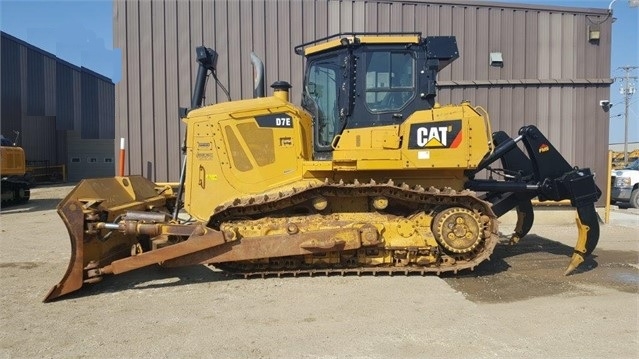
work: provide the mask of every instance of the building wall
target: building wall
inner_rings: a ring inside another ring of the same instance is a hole
[[[115,175],[115,156],[113,150],[113,139],[91,139],[81,138],[80,133],[73,131],[67,132],[69,159],[67,169],[68,180],[74,182],[86,178],[92,178],[111,177]]]
[[[493,130],[504,130],[514,135],[523,124],[536,124],[572,164],[591,167],[597,172],[605,173],[608,139],[608,118],[599,106],[599,99],[609,99],[611,19],[605,10],[466,1],[429,2],[423,1],[305,0],[283,0],[153,1],[114,1],[114,46],[122,49],[123,61],[122,80],[116,87],[116,137],[126,137],[128,146],[127,172],[143,174],[154,181],[178,180],[181,156],[179,149],[184,128],[177,118],[178,106],[189,106],[192,86],[197,68],[194,59],[194,47],[203,44],[218,51],[217,73],[220,80],[229,90],[232,99],[252,97],[252,70],[249,55],[252,50],[265,62],[267,86],[277,80],[286,80],[292,84],[292,102],[299,103],[303,73],[303,58],[294,54],[293,47],[307,41],[341,32],[419,31],[426,35],[455,35],[462,56],[439,74],[439,103],[469,101],[490,111]],[[210,81],[207,86],[206,104],[226,100],[224,94]],[[588,25],[600,26],[601,39],[593,44],[587,40]],[[503,52],[504,67],[489,66],[489,52]],[[605,188],[605,176],[598,176],[600,188]]]
[[[0,40],[0,102],[0,118],[2,121],[0,130],[4,136],[10,139],[14,140],[14,135],[13,131],[20,131],[22,119],[22,91],[21,82],[22,76],[20,62],[21,55],[18,42],[6,41],[3,36]]]
[[[115,91],[113,82],[109,79],[83,67],[79,67],[66,62],[55,56],[3,32],[0,43],[0,129],[5,137],[14,140],[16,131],[20,133],[18,144],[24,148],[27,161],[37,162],[39,166],[46,164],[54,166],[61,165],[69,165],[70,158],[75,156],[74,149],[69,148],[69,131],[77,131],[83,136],[74,138],[75,143],[87,141],[85,146],[93,146],[92,140],[108,141],[109,145],[102,157],[114,157],[115,107]],[[99,175],[113,175],[115,171],[115,163],[110,163],[111,171],[100,171]],[[92,177],[88,170],[86,177]]]

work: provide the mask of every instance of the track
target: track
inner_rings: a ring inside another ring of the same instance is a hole
[[[433,215],[447,208],[458,207],[472,211],[482,224],[481,239],[477,246],[463,253],[452,253],[437,245],[427,249],[407,246],[403,248],[391,247],[386,242],[372,248],[380,251],[379,258],[397,258],[397,254],[414,258],[426,250],[438,259],[424,264],[408,260],[397,260],[372,266],[358,261],[369,247],[353,250],[330,253],[335,263],[329,265],[325,264],[309,263],[305,256],[272,257],[267,260],[217,263],[216,267],[242,277],[298,276],[367,274],[402,275],[452,272],[456,273],[461,270],[472,270],[491,255],[498,241],[496,220],[489,203],[481,200],[471,191],[466,190],[459,192],[448,188],[441,190],[432,187],[427,189],[420,186],[398,185],[390,180],[381,184],[375,182],[361,183],[357,181],[333,183],[328,181],[320,184],[311,184],[263,195],[238,199],[218,207],[209,222],[209,226],[217,229],[260,226],[265,227],[283,223],[282,218],[304,221],[304,215],[325,218],[326,228],[330,228],[330,222],[348,215],[339,208],[351,208],[343,203],[348,202],[361,209],[358,203],[368,204],[380,198],[388,199],[388,206],[381,211],[369,206],[357,222],[374,221],[374,216],[381,213],[393,219],[400,218],[407,221],[419,211]],[[313,208],[318,197],[327,203],[326,208]],[[429,222],[426,226],[429,232],[433,223]],[[251,237],[247,232],[239,237]],[[378,227],[386,225],[377,223]],[[350,213],[349,219],[355,214]]]
[[[28,202],[30,195],[30,190],[29,183],[25,181],[20,180],[16,180],[10,177],[8,178],[3,178],[1,185],[2,189],[2,206],[14,205]]]

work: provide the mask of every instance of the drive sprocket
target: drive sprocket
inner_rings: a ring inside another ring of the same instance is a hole
[[[458,254],[468,253],[472,251],[479,245],[483,238],[483,227],[480,216],[476,213],[469,209],[461,207],[450,207],[439,212],[434,218],[432,230],[438,243],[445,249],[450,252]]]

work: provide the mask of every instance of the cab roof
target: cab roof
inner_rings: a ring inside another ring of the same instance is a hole
[[[419,32],[410,33],[396,32],[389,33],[342,33],[336,34],[299,45],[295,47],[295,52],[299,55],[307,56],[332,49],[348,46],[350,44],[420,44],[423,35]]]

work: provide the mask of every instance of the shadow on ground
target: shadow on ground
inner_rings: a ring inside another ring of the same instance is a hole
[[[22,213],[33,213],[43,211],[52,210],[56,208],[61,199],[32,199],[27,202],[28,203],[3,206],[0,209],[0,214],[5,215],[15,214]]]
[[[445,274],[441,276],[451,287],[461,292],[467,299],[477,302],[512,302],[536,297],[557,295],[565,293],[572,295],[591,293],[594,285],[631,293],[639,293],[639,271],[637,267],[638,258],[636,252],[596,250],[574,273],[566,277],[563,274],[573,252],[573,247],[530,233],[514,246],[508,246],[506,237],[502,238],[502,243],[497,245],[490,261],[483,262],[473,271],[463,271],[456,274]],[[85,286],[81,290],[61,298],[63,300],[130,290],[141,290],[237,280],[246,280],[206,266],[195,266],[179,268],[165,268],[157,266],[152,266],[116,276],[106,276],[102,282]],[[393,280],[382,275],[379,280]],[[307,277],[297,277],[299,281],[307,280]]]
[[[152,266],[115,276],[109,276],[105,278],[100,282],[92,284],[86,284],[79,290],[59,298],[54,301],[61,301],[130,290],[144,290],[156,288],[168,288],[178,286],[184,286],[194,284],[221,282],[233,279],[224,272],[215,270],[210,267],[202,265],[193,266],[178,268],[165,268],[158,266]]]
[[[508,246],[506,237],[496,248],[490,261],[483,263],[472,272],[464,272],[457,276],[445,275],[444,280],[455,289],[463,293],[468,299],[478,302],[509,302],[544,296],[558,295],[563,293],[586,294],[592,291],[593,285],[631,293],[639,293],[639,272],[636,267],[638,260],[637,253],[630,251],[616,251],[596,249],[573,273],[567,276],[563,274],[573,253],[573,247],[530,233],[522,239],[518,245]]]
[[[518,244],[514,245],[508,244],[509,239],[503,235],[500,239],[500,243],[496,247],[490,261],[484,262],[472,272],[464,272],[467,274],[457,275],[454,277],[463,277],[470,276],[474,277],[492,275],[509,270],[511,267],[509,259],[522,255],[526,256],[544,254],[537,257],[541,261],[543,257],[547,260],[551,256],[565,258],[566,267],[573,253],[574,248],[565,244],[542,237],[535,234],[527,234]],[[574,274],[591,270],[598,265],[595,259],[597,256],[593,254],[587,258],[585,262],[580,267],[575,270]]]
[[[57,205],[61,202],[74,186],[74,183],[65,183],[61,184],[38,185],[37,187],[31,189],[31,197],[29,201],[25,203],[19,203],[15,204],[9,203],[3,204],[0,208],[0,214],[7,215],[26,212],[31,213],[56,209]]]

